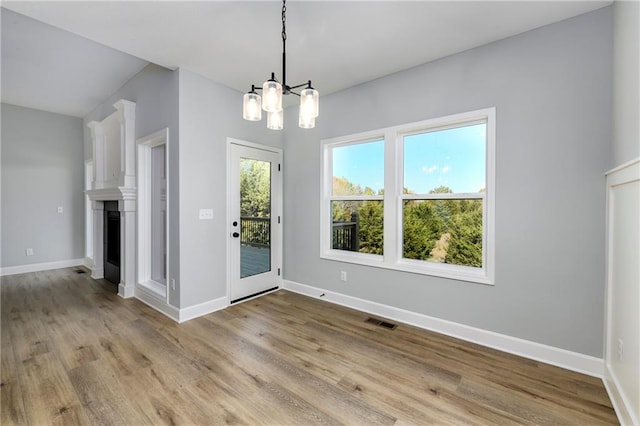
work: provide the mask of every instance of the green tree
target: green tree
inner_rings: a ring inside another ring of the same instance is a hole
[[[384,225],[383,218],[383,203],[380,201],[365,201],[360,203],[357,210],[359,219],[359,251],[364,253],[379,254],[383,254],[383,229]]]
[[[411,200],[405,202],[403,210],[403,257],[411,259],[423,260],[427,260],[431,252],[435,246],[443,231],[443,220],[436,214],[433,203],[429,201],[421,201]]]
[[[445,259],[445,263],[477,267],[482,267],[482,200],[460,200],[460,212],[455,215],[450,226],[449,231],[451,236]]]
[[[241,216],[250,217],[270,217],[271,206],[270,175],[270,163],[268,162],[249,159],[240,159],[240,194],[241,198],[240,203]]]

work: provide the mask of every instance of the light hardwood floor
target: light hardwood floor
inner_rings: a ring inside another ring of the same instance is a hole
[[[573,424],[578,425],[617,424],[616,419],[601,380],[400,324],[394,331],[365,322],[369,315],[282,290],[179,325],[135,300],[118,298],[114,285],[67,269],[2,277],[1,299],[1,425],[81,424],[196,424],[303,425],[312,424],[385,425],[432,424]]]

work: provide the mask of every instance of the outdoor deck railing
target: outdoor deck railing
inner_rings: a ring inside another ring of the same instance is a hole
[[[250,217],[241,217],[241,244],[259,247],[270,247],[270,218]]]
[[[241,244],[258,247],[270,247],[270,218],[248,217],[241,217]],[[359,251],[359,221],[358,214],[353,213],[350,222],[342,222],[334,221],[332,224],[332,248],[340,250],[355,251]]]
[[[357,213],[352,213],[350,222],[344,222],[334,221],[332,224],[332,247],[333,249],[349,251],[359,251],[359,218]]]

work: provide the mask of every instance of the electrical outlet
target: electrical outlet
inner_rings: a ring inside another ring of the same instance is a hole
[[[63,208],[62,206],[58,206],[57,208],[57,212],[58,214],[62,214],[63,212]]]
[[[624,351],[624,343],[622,339],[620,338],[619,337],[617,344],[618,355],[619,361],[623,361]]]
[[[340,277],[341,281],[346,282],[347,280],[347,272],[345,271],[341,271],[340,273]]]
[[[34,253],[33,248],[26,248],[25,250],[25,254],[26,256],[30,256],[34,255]]]

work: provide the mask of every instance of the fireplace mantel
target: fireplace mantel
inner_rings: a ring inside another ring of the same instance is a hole
[[[116,111],[100,122],[94,121],[87,124],[91,131],[94,171],[90,186],[86,193],[91,202],[93,213],[93,249],[94,259],[91,277],[98,279],[104,277],[104,201],[118,201],[118,210],[120,214],[120,271],[120,283],[118,283],[118,294],[124,298],[134,296],[136,259],[136,211],[137,197],[135,163],[135,103],[125,100],[120,100],[113,105]]]
[[[91,201],[109,201],[113,200],[120,201],[131,201],[135,202],[137,198],[137,189],[134,187],[125,188],[127,187],[118,187],[114,188],[106,188],[91,190],[87,190],[86,193]]]

